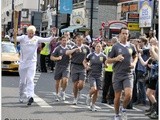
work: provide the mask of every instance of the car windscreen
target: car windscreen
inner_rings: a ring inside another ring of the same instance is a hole
[[[5,53],[17,53],[17,52],[13,44],[2,44],[2,52]]]

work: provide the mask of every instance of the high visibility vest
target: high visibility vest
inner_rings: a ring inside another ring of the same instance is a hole
[[[49,55],[50,53],[49,43],[45,43],[45,45],[43,49],[41,50],[40,54],[45,55]]]
[[[112,46],[107,46],[104,51],[104,52],[107,56],[108,59],[108,55],[112,48]],[[112,72],[113,72],[112,66],[114,65],[112,64],[107,64],[107,68],[106,66],[105,71]]]

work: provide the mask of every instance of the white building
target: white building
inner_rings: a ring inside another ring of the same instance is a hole
[[[2,23],[1,28],[2,26],[2,32],[3,30],[5,34],[6,33],[6,29],[9,23],[10,24],[12,21],[12,14],[13,10],[12,8],[13,2],[14,4],[14,10],[19,11],[21,11],[20,23],[20,27],[22,28],[29,25],[31,22],[31,11],[38,11],[39,6],[42,2],[42,0],[2,0],[1,3],[2,1],[1,10],[1,17]],[[10,29],[12,28],[7,28]]]

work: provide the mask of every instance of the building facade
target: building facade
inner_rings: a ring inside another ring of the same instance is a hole
[[[19,32],[22,32],[22,29],[25,28],[31,24],[31,12],[34,11],[38,11],[38,0],[2,0],[1,3],[2,1],[1,12],[2,12],[1,15],[1,19],[2,23],[1,25],[3,33],[4,34],[10,34],[8,33],[12,32],[13,24],[14,23],[13,20],[13,11],[16,10],[14,11],[19,11]]]
[[[126,16],[127,12],[134,12],[138,13],[139,12],[138,7],[138,1],[140,0],[115,0],[113,3],[113,0],[93,0],[93,8],[91,11],[92,0],[73,0],[73,7],[72,14],[63,14],[59,13],[59,1],[61,0],[2,0],[2,11],[1,15],[2,27],[2,31],[4,31],[4,34],[8,34],[8,31],[11,32],[13,27],[12,28],[12,23],[13,19],[12,12],[13,10],[20,11],[19,16],[20,14],[19,21],[19,30],[23,32],[26,27],[31,24],[35,25],[40,33],[44,34],[45,37],[48,30],[48,18],[47,13],[48,5],[50,5],[50,9],[52,20],[52,26],[56,26],[60,29],[58,30],[74,25],[79,25],[84,26],[90,29],[92,29],[93,37],[96,37],[100,35],[100,30],[102,26],[102,23],[106,23],[111,20],[117,20],[126,21]],[[154,23],[153,29],[158,29],[158,23],[157,25],[158,17],[153,19],[153,25]],[[132,11],[127,11],[127,9],[125,9],[130,5]],[[134,27],[138,27],[138,21],[135,25],[131,23]],[[150,28],[145,28],[144,31],[148,29]],[[13,4],[14,1],[14,6]]]

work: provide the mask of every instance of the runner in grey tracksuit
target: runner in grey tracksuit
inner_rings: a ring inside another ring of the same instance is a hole
[[[84,37],[81,35],[77,35],[76,38],[76,44],[72,49],[72,50],[65,51],[67,55],[71,55],[71,78],[73,82],[73,87],[74,99],[73,104],[75,104],[76,106],[77,103],[80,90],[82,90],[82,89],[84,85],[85,75],[86,75],[84,66],[83,65],[83,61],[90,52],[90,50],[88,46],[83,44]]]

